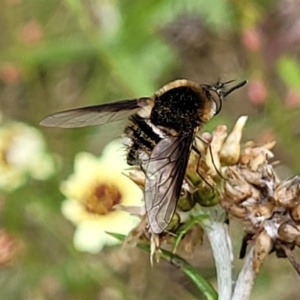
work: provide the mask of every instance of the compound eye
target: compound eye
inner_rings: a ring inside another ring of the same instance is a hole
[[[205,90],[206,94],[206,97],[212,101],[215,105],[215,115],[217,115],[220,111],[222,107],[222,100],[220,96],[219,91],[215,89]]]

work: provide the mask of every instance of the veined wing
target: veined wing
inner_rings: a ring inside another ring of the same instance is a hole
[[[101,125],[106,123],[118,121],[128,117],[133,114],[140,110],[144,106],[148,105],[149,98],[140,98],[138,99],[124,100],[100,105],[90,106],[68,110],[56,113],[49,116],[44,119],[40,122],[40,125],[48,127],[73,128],[91,126],[97,125]]]
[[[194,134],[191,129],[191,132],[182,134],[177,137],[167,137],[161,140],[155,147],[148,162],[145,167],[146,174],[145,189],[145,203],[148,219],[152,232],[158,234],[164,231],[170,222],[175,211],[178,200],[180,196],[182,185],[185,175],[192,143]]]

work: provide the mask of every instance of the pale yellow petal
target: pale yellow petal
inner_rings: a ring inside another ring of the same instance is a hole
[[[84,222],[79,225],[78,225],[74,234],[74,236],[73,240],[74,246],[77,250],[82,251],[93,253],[97,253],[102,250],[106,243],[106,235],[107,235],[98,225],[93,222]]]
[[[88,214],[84,209],[80,202],[76,201],[78,200],[70,199],[68,199],[63,201],[61,207],[62,213],[66,219],[67,219],[76,225],[85,220],[89,219],[89,215]]]

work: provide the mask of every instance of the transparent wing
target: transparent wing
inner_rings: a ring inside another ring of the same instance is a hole
[[[176,137],[166,137],[159,142],[153,150],[149,161],[145,167],[146,174],[145,189],[145,204],[150,227],[154,233],[158,234],[164,231],[170,222],[175,211],[178,200],[180,196],[182,185],[185,175],[191,147],[193,139],[193,132]]]
[[[91,106],[68,110],[56,113],[47,117],[40,122],[40,125],[48,127],[73,128],[91,126],[104,124],[106,123],[118,121],[128,117],[139,110],[142,107],[147,105],[147,100],[150,98],[139,98],[141,99],[124,100],[106,104]]]

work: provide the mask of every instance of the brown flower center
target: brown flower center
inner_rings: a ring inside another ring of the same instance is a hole
[[[117,204],[121,203],[121,200],[122,196],[118,189],[115,185],[108,183],[98,183],[92,190],[90,195],[85,199],[84,203],[85,207],[88,212],[100,215],[104,215],[108,213],[113,210],[113,207]]]

